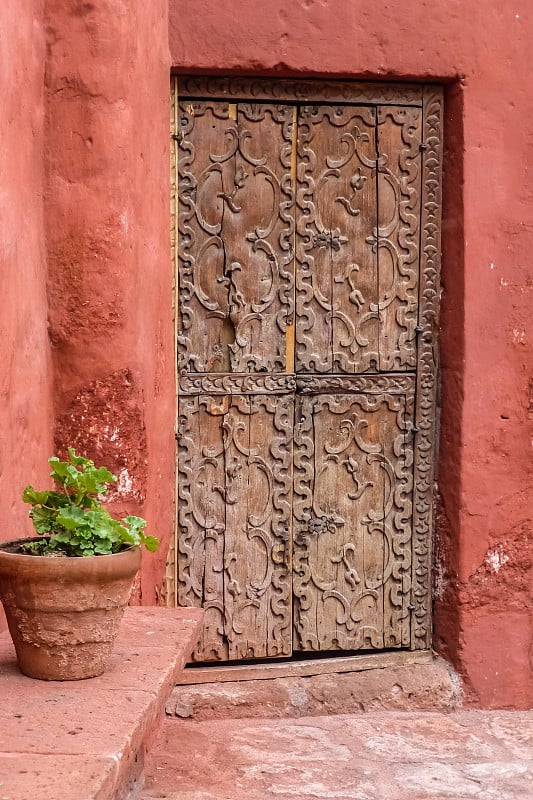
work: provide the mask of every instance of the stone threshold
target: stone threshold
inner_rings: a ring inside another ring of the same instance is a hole
[[[0,800],[41,800],[134,800],[142,790],[144,756],[164,715],[165,703],[196,643],[203,614],[201,609],[181,608],[177,609],[130,607],[126,611],[108,671],[100,677],[74,682],[50,682],[31,679],[19,673],[12,643],[6,631],[0,635]]]
[[[252,667],[204,669],[204,682],[198,682],[200,669],[187,669],[180,673],[178,686],[171,693],[166,705],[167,716],[198,721],[246,718],[263,719],[362,713],[380,711],[436,711],[447,712],[460,708],[462,701],[461,683],[458,677],[444,660],[429,653],[401,657],[366,658],[359,662],[354,657],[351,670],[347,659],[330,660],[310,666],[308,661],[299,672],[297,663],[294,670],[259,668],[255,673]],[[193,678],[187,686],[185,681],[192,671]]]

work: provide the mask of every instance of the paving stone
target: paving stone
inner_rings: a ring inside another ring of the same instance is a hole
[[[269,798],[283,800],[444,800],[533,800],[533,747],[529,739],[533,718],[533,713],[472,711],[449,714],[430,712],[387,712],[280,720],[253,719],[194,721],[166,718],[146,764],[146,785],[142,800],[265,800]]]

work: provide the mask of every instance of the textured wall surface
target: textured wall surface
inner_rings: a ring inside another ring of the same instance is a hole
[[[46,460],[52,453],[51,375],[47,331],[46,276],[42,205],[42,143],[44,40],[40,18],[41,3],[34,0],[21,0],[20,4],[3,4],[0,8],[0,92],[3,107],[0,116],[0,295],[2,306],[0,318],[0,514],[3,521],[0,532],[0,540],[32,534],[33,529],[28,518],[28,507],[21,503],[22,489],[29,483],[46,482],[49,470]],[[3,611],[0,606],[0,631],[4,625]]]
[[[69,444],[114,468],[120,479],[113,498],[115,509],[142,513],[163,543],[158,555],[145,557],[138,599],[154,603],[173,526],[174,442],[174,386],[171,270],[168,253],[168,32],[176,72],[432,80],[446,84],[446,131],[442,327],[442,419],[439,473],[435,646],[461,670],[470,699],[485,706],[533,706],[531,588],[533,584],[532,489],[533,396],[532,315],[533,192],[529,173],[533,163],[533,80],[528,49],[533,13],[529,0],[501,3],[489,0],[466,4],[459,0],[404,1],[298,0],[283,2],[195,0],[170,0],[170,25],[165,0],[21,1],[0,8],[0,90],[3,104],[0,122],[0,354],[0,466],[4,538],[30,529],[19,496],[25,482],[46,482],[48,454]],[[48,298],[51,353],[47,334]],[[50,265],[46,296],[46,259]]]
[[[163,541],[158,555],[144,554],[142,585],[138,587],[138,600],[154,603],[173,526],[175,386],[173,361],[172,278],[169,255],[168,93],[169,79],[167,7],[165,0],[99,0],[93,3],[47,0],[45,12],[48,53],[45,86],[46,116],[45,168],[46,218],[49,264],[50,332],[55,383],[56,445],[61,452],[71,443],[78,451],[111,468],[120,478],[111,495],[115,512],[137,513],[147,518],[151,532]]]
[[[175,72],[434,80],[446,83],[446,149],[442,322],[442,425],[440,450],[435,635],[436,646],[461,670],[470,699],[485,706],[527,707],[533,704],[532,658],[533,624],[531,601],[533,570],[532,503],[533,327],[532,312],[533,192],[529,173],[533,165],[531,93],[533,85],[528,46],[533,19],[530,0],[502,3],[492,0],[466,4],[460,0],[413,0],[354,3],[349,0],[307,0],[235,3],[197,0],[192,14],[187,0],[170,0],[170,48]]]
[[[0,93],[2,108],[0,116],[0,295],[2,307],[0,318],[0,511],[3,522],[0,531],[0,540],[32,534],[33,529],[28,518],[28,507],[21,503],[23,487],[31,482],[36,484],[46,482],[49,471],[47,460],[52,451],[52,425],[50,361],[47,333],[46,268],[43,227],[42,188],[43,85],[45,46],[40,16],[41,3],[34,0],[20,0],[19,4],[2,4],[0,8]]]

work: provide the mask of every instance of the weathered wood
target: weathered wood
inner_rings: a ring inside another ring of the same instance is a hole
[[[438,340],[439,318],[443,149],[442,137],[443,115],[443,96],[441,87],[427,86],[424,90],[422,187],[420,292],[421,302],[419,316],[416,409],[416,434],[414,444],[413,541],[412,635],[411,648],[424,649],[430,645],[432,634],[431,581],[436,421],[436,403],[438,372]]]
[[[295,629],[294,648],[299,650],[376,649],[402,646],[408,637],[409,625],[412,458],[407,454],[406,434],[412,425],[412,399],[401,395],[340,395],[324,394],[297,399],[295,434],[295,540],[293,589],[295,598]]]
[[[184,97],[210,97],[229,101],[241,99],[258,101],[291,102],[305,104],[320,102],[340,104],[344,103],[410,105],[421,106],[424,88],[419,84],[352,81],[340,81],[292,80],[288,79],[266,80],[242,77],[236,78],[191,76],[182,76],[180,80],[180,91]]]
[[[191,685],[202,683],[240,681],[290,677],[303,677],[315,675],[353,672],[430,663],[435,655],[429,650],[420,650],[413,652],[403,651],[300,660],[284,660],[279,662],[220,666],[214,664],[203,666],[189,666],[177,676],[177,685]]]
[[[202,606],[206,612],[203,638],[195,654],[199,661],[258,658],[286,655],[291,653],[291,590],[289,578],[291,563],[290,519],[293,400],[290,396],[197,396],[180,398],[179,458],[179,527],[178,602],[186,606]]]
[[[378,366],[378,281],[376,249],[370,241],[375,232],[377,200],[376,169],[376,125],[374,109],[342,106],[304,106],[299,115],[296,249],[297,265],[296,372],[316,373],[376,371]]]
[[[413,369],[416,365],[416,334],[418,298],[421,162],[420,146],[422,113],[419,108],[391,107],[379,107],[377,132],[378,150],[378,171],[377,236],[371,237],[377,251],[379,294],[379,371]]]
[[[178,294],[179,406],[178,553],[169,552],[168,582],[177,581],[178,603],[206,607],[205,635],[195,657],[204,661],[285,657],[295,650],[427,649],[431,635],[430,557],[432,528],[431,507],[435,429],[436,343],[438,300],[442,92],[434,87],[327,83],[179,78],[184,89],[180,105],[173,86],[173,215],[176,211],[176,163],[179,167]],[[172,586],[164,594],[172,602]]]
[[[237,105],[212,101],[190,101],[180,103],[180,252],[180,297],[179,366],[181,371],[198,372],[285,371],[285,329],[288,316],[292,317],[293,291],[293,192],[291,170],[293,140],[292,107],[244,103]]]

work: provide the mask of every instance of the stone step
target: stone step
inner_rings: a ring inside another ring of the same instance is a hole
[[[459,679],[442,659],[435,657],[428,662],[361,670],[350,672],[237,681],[209,682],[175,686],[166,705],[166,715],[198,721],[214,719],[259,718],[292,718],[330,714],[349,714],[383,710],[430,710],[449,711],[461,705],[461,692]],[[181,675],[180,681],[186,680],[187,669]]]
[[[132,608],[127,608],[108,671],[102,676],[81,681],[49,682],[28,678],[19,672],[12,643],[7,633],[0,634],[0,683],[2,698],[0,705],[0,800],[132,800],[139,795],[142,786],[144,755],[164,714],[165,702],[196,642],[203,614],[199,609]]]

